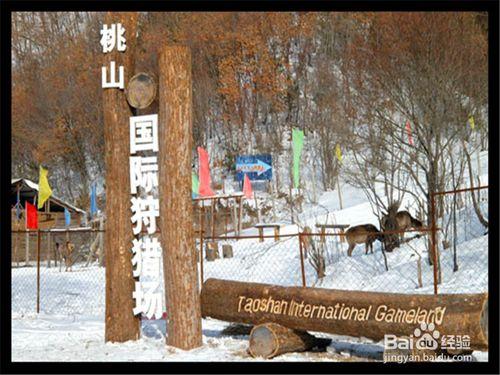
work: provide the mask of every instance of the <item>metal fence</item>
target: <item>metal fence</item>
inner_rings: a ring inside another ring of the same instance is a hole
[[[102,231],[85,229],[66,230],[12,231],[12,314],[19,314],[40,313],[69,315],[74,314],[100,315],[104,314],[105,278],[105,269],[103,265]]]
[[[384,250],[382,243],[378,241],[373,243],[373,252],[366,254],[364,244],[358,244],[354,249],[352,256],[348,255],[349,243],[344,233],[310,233],[306,232],[288,235],[266,235],[263,242],[261,236],[227,237],[208,237],[198,242],[202,251],[198,256],[201,280],[212,278],[272,284],[286,286],[300,286],[352,290],[366,290],[392,292],[402,292],[417,291],[432,293],[433,287],[433,267],[426,262],[429,245],[429,237],[430,229],[425,228],[418,230],[380,232],[379,236],[397,235],[402,245],[390,252]]]
[[[381,236],[397,236],[399,245],[391,251],[385,251],[381,240],[373,242],[373,253],[366,254],[364,244],[357,244],[350,257],[347,252],[349,245],[345,233],[314,233],[306,232],[290,234],[256,236],[203,236],[200,230],[196,235],[196,255],[201,284],[205,279],[214,278],[281,285],[401,293],[475,293],[488,291],[488,191],[486,187],[435,193],[432,197],[434,219],[429,227],[402,231],[381,232]],[[70,230],[12,231],[12,313],[17,314],[35,313],[104,315],[105,307],[105,270],[103,262],[103,230]],[[74,245],[70,255],[66,252],[68,243]]]
[[[199,268],[202,282],[209,278],[218,278],[231,280],[266,283],[287,286],[303,286],[324,288],[402,293],[475,293],[488,291],[488,186],[476,188],[434,193],[432,197],[434,204],[429,227],[407,230],[380,232],[381,238],[396,237],[398,244],[392,251],[386,250],[386,240],[373,242],[373,253],[366,254],[364,245],[357,244],[350,257],[348,253],[349,244],[345,233],[316,233],[304,232],[286,235],[249,236],[229,237],[223,236],[198,238],[197,243]]]
[[[434,243],[436,263],[436,292],[453,293],[460,286],[459,291],[472,293],[488,291],[488,186],[480,186],[480,187],[439,192],[432,195],[434,223],[442,229],[434,231],[435,235]]]

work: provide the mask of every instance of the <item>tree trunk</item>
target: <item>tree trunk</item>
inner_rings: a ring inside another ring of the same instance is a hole
[[[105,341],[122,342],[138,339],[140,334],[140,318],[133,315],[133,309],[135,305],[133,297],[134,287],[134,279],[132,273],[131,253],[130,249],[133,237],[130,206],[129,158],[130,154],[129,119],[132,114],[128,105],[123,91],[115,88],[104,89],[103,96],[104,126],[106,173],[106,211],[108,227],[105,235],[106,263],[106,302]],[[109,12],[106,16],[107,25],[120,22],[126,30],[126,40],[127,50],[123,53],[114,51],[105,55],[104,64],[109,70],[110,61],[116,61],[116,67],[124,65],[125,77],[125,86],[134,72],[134,55],[136,28],[138,16],[136,12],[125,12],[121,13]]]
[[[161,51],[159,61],[159,89],[160,113],[159,130],[160,144],[159,167],[160,203],[160,225],[162,237],[164,272],[168,316],[167,327],[167,344],[182,349],[192,349],[202,345],[200,302],[196,260],[192,250],[194,246],[193,217],[191,195],[192,109],[191,55],[188,48],[176,46],[166,47]]]
[[[275,323],[266,323],[254,327],[250,333],[249,346],[249,352],[252,357],[263,357],[267,359],[272,358],[284,353],[293,352],[301,352],[309,350],[316,346],[325,347],[330,344],[331,339],[320,339],[304,331],[290,329]]]
[[[488,348],[487,294],[414,295],[322,289],[316,288],[284,287],[264,284],[208,279],[203,286],[201,296],[202,316],[233,322],[252,324],[277,323],[292,329],[307,330],[379,340],[383,339],[385,334],[393,334],[397,336],[410,336],[421,322],[434,322],[441,335],[470,335],[471,348],[480,350]]]

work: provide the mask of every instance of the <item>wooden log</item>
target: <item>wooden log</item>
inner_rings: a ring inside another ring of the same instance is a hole
[[[289,328],[322,332],[381,340],[386,333],[398,336],[410,336],[422,322],[435,324],[441,335],[469,335],[472,349],[483,350],[488,347],[487,331],[488,327],[487,314],[488,294],[454,294],[444,295],[398,294],[313,288],[285,287],[264,284],[208,279],[203,286],[201,294],[202,316],[233,322],[252,324],[274,322]]]
[[[264,228],[262,227],[258,227],[259,238],[259,242],[264,242]]]
[[[301,352],[309,350],[317,346],[325,347],[329,345],[332,339],[319,339],[305,331],[290,329],[275,323],[266,323],[254,327],[250,333],[249,346],[249,352],[252,357],[262,357],[267,359],[272,358],[284,353],[293,352]]]
[[[232,258],[233,256],[233,250],[232,246],[228,244],[224,244],[222,247],[223,258]]]
[[[185,350],[196,348],[202,345],[202,334],[198,274],[196,260],[194,256],[193,214],[191,196],[192,104],[191,52],[187,46],[165,46],[159,55],[159,133],[160,145],[158,163],[159,167],[160,205],[160,227],[163,252],[163,261],[166,307],[168,312],[167,319],[167,344]]]
[[[129,164],[130,148],[129,121],[132,114],[123,91],[115,88],[108,88],[103,91],[103,110],[106,172],[106,210],[107,230],[105,234],[106,266],[105,342],[122,342],[139,339],[140,335],[140,317],[134,316],[133,311],[135,304],[133,297],[135,286],[133,275],[131,244],[134,237],[132,229],[130,205],[130,181]],[[134,74],[134,51],[136,47],[136,40],[138,13],[134,12],[107,12],[104,23],[109,24],[120,22],[126,30],[125,36],[127,48],[125,54],[115,50],[104,55],[104,66],[109,67],[111,61],[115,61],[117,66],[123,66],[125,73],[125,87],[128,83],[128,78]]]

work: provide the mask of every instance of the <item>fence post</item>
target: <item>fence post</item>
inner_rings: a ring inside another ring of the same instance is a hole
[[[300,233],[298,234],[299,240],[300,258],[301,266],[302,282],[302,286],[305,287],[306,287],[305,269],[304,262],[303,248],[302,239],[302,233]]]
[[[436,226],[435,203],[435,193],[431,191],[431,242],[433,262],[433,267],[434,289],[434,294],[438,295],[437,263],[437,249],[436,240],[437,242],[436,235]]]
[[[50,229],[47,233],[47,264],[49,269],[51,266],[51,242]]]
[[[25,241],[25,265],[26,267],[29,266],[29,262],[30,256],[29,257],[30,247],[30,233],[29,229],[26,228]]]
[[[40,233],[40,229],[38,229],[37,234],[37,296],[36,307],[37,313],[39,313],[40,307],[40,252],[41,242]]]
[[[201,280],[200,291],[204,281],[204,262],[203,257],[204,259],[203,249],[203,245],[204,225],[204,215],[200,214],[200,254],[199,252],[200,260],[200,276]],[[201,208],[201,200],[200,202],[200,210]]]

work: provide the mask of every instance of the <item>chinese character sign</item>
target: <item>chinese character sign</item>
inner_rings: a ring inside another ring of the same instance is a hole
[[[111,24],[108,28],[108,24],[104,24],[100,32],[101,36],[100,43],[102,47],[102,52],[107,53],[111,52],[115,49],[120,52],[124,52],[126,49],[125,28],[119,23],[117,24]],[[101,79],[102,83],[102,88],[115,88],[124,89],[124,66],[118,66],[118,79],[116,76],[116,62],[111,60],[109,68],[109,78],[108,75],[108,71],[107,67],[102,66],[102,75]]]
[[[131,249],[132,253],[133,276],[139,280],[135,282],[135,290],[133,294],[135,301],[134,314],[144,314],[149,318],[161,318],[163,310],[163,294],[161,288],[161,272],[162,250],[161,245],[157,238],[153,237],[156,233],[156,220],[159,216],[159,199],[154,196],[154,188],[158,187],[158,164],[156,155],[138,155],[146,152],[150,154],[158,152],[158,115],[147,115],[145,116],[135,116],[130,118],[130,179],[131,205],[133,229],[134,236],[139,236],[133,240]]]
[[[130,189],[131,197],[130,201],[132,229],[134,236],[130,249],[132,256],[133,277],[135,278],[135,289],[132,296],[135,301],[133,315],[143,314],[148,318],[161,318],[164,308],[164,300],[162,290],[162,250],[160,242],[156,236],[157,220],[159,216],[159,198],[155,196],[158,186],[158,161],[156,153],[158,152],[158,114],[140,116],[131,116],[128,124],[130,131],[130,155],[129,159],[130,175]],[[104,54],[114,51],[125,52],[126,48],[125,28],[119,23],[109,25],[104,24],[100,32],[100,44]],[[114,88],[124,90],[124,66],[117,66],[116,61],[109,61],[109,67],[102,66],[102,89]]]

